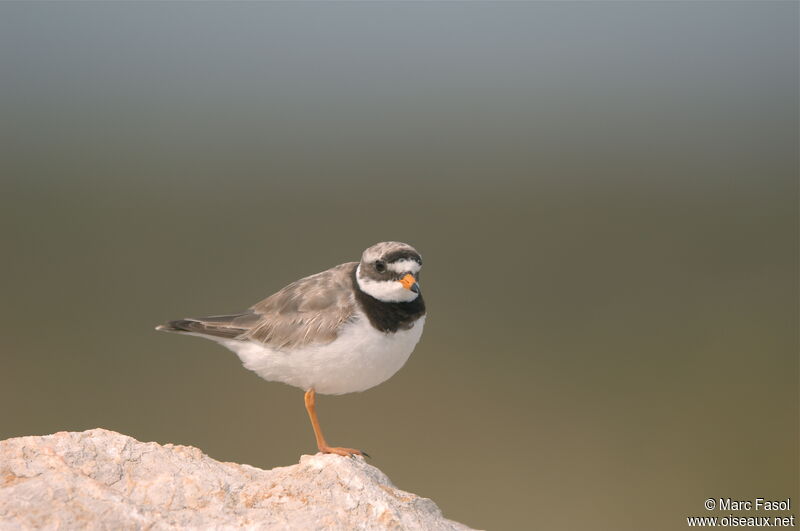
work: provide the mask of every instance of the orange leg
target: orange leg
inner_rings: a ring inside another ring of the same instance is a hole
[[[368,456],[363,452],[357,449],[338,447],[332,447],[327,444],[323,435],[317,416],[315,406],[315,392],[313,388],[305,392],[305,404],[314,432],[319,451],[323,453],[333,453],[344,456],[361,455]]]

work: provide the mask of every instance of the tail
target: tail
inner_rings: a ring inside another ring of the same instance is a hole
[[[173,320],[161,325],[156,326],[155,329],[159,331],[178,332],[200,332],[195,328],[198,322],[191,319],[180,319],[178,320]]]
[[[249,327],[245,325],[249,321],[250,313],[220,316],[214,316],[198,318],[188,318],[170,321],[154,328],[159,331],[163,331],[181,333],[188,333],[209,336],[213,338],[220,338],[233,339],[249,331]]]

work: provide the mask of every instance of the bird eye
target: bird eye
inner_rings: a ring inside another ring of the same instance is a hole
[[[374,263],[374,266],[377,272],[381,273],[385,271],[386,269],[386,264],[382,261],[379,260]]]

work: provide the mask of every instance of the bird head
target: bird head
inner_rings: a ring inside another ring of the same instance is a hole
[[[356,272],[356,277],[360,290],[383,302],[410,302],[416,299],[420,293],[418,281],[422,262],[420,254],[410,245],[398,242],[381,242],[370,247],[364,251]]]

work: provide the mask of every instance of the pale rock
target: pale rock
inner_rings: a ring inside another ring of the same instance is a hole
[[[383,473],[359,457],[353,458],[320,454],[302,457],[299,464],[267,470],[245,465],[215,461],[196,448],[168,444],[144,443],[112,431],[95,429],[83,432],[60,432],[52,435],[14,438],[0,442],[0,529],[7,529],[218,529],[395,529],[466,530],[471,528],[445,518],[432,500],[397,489]]]

